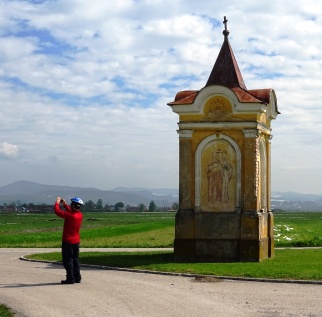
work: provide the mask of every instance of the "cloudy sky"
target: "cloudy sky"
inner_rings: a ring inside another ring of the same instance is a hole
[[[223,41],[223,17],[227,16],[230,33],[229,40],[248,89],[273,88],[277,94],[278,106],[282,114],[273,122],[272,159],[272,190],[322,194],[322,75],[322,7],[318,1],[306,0],[280,1],[234,0],[230,1],[208,0],[122,0],[113,1],[91,0],[0,0],[0,105],[1,113],[0,136],[0,187],[22,179],[41,183],[110,189],[118,186],[135,187],[163,187],[178,188],[178,136],[176,132],[178,117],[167,105],[179,90],[204,88]]]

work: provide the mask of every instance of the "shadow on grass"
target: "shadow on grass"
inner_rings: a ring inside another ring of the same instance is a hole
[[[106,254],[98,253],[85,253],[81,255],[80,262],[93,265],[96,265],[118,267],[130,268],[142,266],[147,266],[157,264],[166,264],[174,262],[174,253],[137,253],[135,254],[131,253],[127,254],[123,253],[104,253]]]
[[[184,274],[212,275],[239,278],[274,279],[279,280],[283,279],[292,280],[309,280],[322,281],[322,272],[319,267],[322,267],[322,253],[320,249],[282,249],[276,251],[275,257],[264,260],[260,262],[235,262],[223,263],[201,262],[179,262],[174,260],[174,253],[170,251],[130,252],[81,252],[80,257],[80,262],[83,266],[92,265],[103,267],[120,269],[119,268],[138,270],[145,270],[159,272],[168,272]],[[31,259],[38,260],[57,261],[61,261],[61,255],[58,253],[33,254]]]

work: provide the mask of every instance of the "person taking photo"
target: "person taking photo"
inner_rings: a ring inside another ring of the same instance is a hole
[[[79,259],[80,233],[81,223],[82,225],[83,216],[80,210],[83,205],[83,201],[77,197],[71,198],[71,203],[69,206],[64,199],[57,197],[54,207],[55,214],[59,217],[64,219],[64,222],[62,238],[62,258],[64,267],[66,271],[66,280],[61,281],[62,284],[69,284],[80,283],[81,279]],[[63,205],[64,210],[60,209],[60,205]]]

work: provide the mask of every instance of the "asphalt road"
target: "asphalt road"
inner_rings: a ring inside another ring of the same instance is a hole
[[[19,257],[27,254],[43,252],[43,249],[0,249],[0,303],[6,304],[16,312],[16,316],[37,317],[111,316],[116,317],[120,316],[125,317],[129,316],[146,317],[166,316],[185,317],[193,316],[244,317],[318,316],[322,317],[322,285],[287,283],[275,283],[223,280],[197,280],[191,277],[164,275],[86,268],[82,269],[83,280],[81,284],[67,285],[61,285],[59,280],[64,279],[65,272],[62,266],[53,264],[22,261]],[[55,249],[44,249],[49,252]]]

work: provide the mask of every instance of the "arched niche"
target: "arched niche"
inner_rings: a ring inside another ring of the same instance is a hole
[[[195,158],[195,210],[209,212],[240,212],[241,201],[241,153],[238,144],[231,138],[223,134],[215,134],[205,138],[197,148]]]

